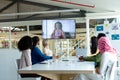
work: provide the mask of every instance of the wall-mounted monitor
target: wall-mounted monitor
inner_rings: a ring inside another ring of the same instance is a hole
[[[76,38],[76,25],[75,20],[69,19],[64,19],[60,20],[62,19],[59,19],[55,20],[42,20],[42,35],[43,39],[72,39]]]

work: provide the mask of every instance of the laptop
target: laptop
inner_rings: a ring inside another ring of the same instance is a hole
[[[78,57],[83,56],[83,57],[87,56],[87,49],[85,48],[76,48],[76,57]]]

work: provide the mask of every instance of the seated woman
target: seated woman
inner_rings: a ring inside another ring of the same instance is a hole
[[[48,56],[53,56],[53,54],[49,47],[49,43],[48,40],[43,40],[43,53]]]
[[[48,56],[41,52],[41,51],[37,46],[39,43],[39,37],[37,36],[35,36],[32,38],[33,44],[31,55],[32,59],[32,64],[37,64],[35,63],[41,62],[45,60],[52,59],[52,56]]]
[[[101,37],[105,37],[107,36],[103,33],[99,33],[97,37],[95,36],[91,37],[91,46],[90,47],[91,51],[91,55],[87,57],[84,57],[84,60],[87,61],[94,61],[95,62],[95,66],[96,68],[100,66],[101,56],[101,55],[98,49],[97,44],[98,46],[97,42]]]
[[[113,67],[111,66],[115,63],[113,62],[116,62],[117,58],[117,54],[116,51],[112,46],[108,38],[106,37],[100,37],[102,38],[98,39],[98,48],[100,52],[101,56],[101,60],[100,67],[97,71],[96,74],[82,74],[78,75],[73,79],[76,80],[105,80],[105,75],[106,71],[108,68],[109,67]]]
[[[31,51],[32,45],[32,41],[31,37],[27,36],[25,36],[21,38],[18,42],[18,48],[21,52],[22,51],[21,59],[20,60],[20,64],[19,68],[27,67],[28,66],[32,65],[31,58]]]
[[[100,60],[101,54],[99,54],[99,50],[97,48],[97,37],[96,36],[92,36],[91,39],[91,44],[90,48],[91,52],[91,55],[83,58],[85,62],[86,61],[94,61],[95,63],[95,67],[98,67],[100,64]]]
[[[40,41],[38,36],[35,36],[32,38],[33,44],[31,55],[32,59],[32,64],[38,64],[36,63],[40,62],[54,58],[52,56],[48,56],[41,52],[41,50],[36,46],[39,44],[39,40]],[[42,76],[41,80],[52,80],[48,78],[47,78],[43,76]]]

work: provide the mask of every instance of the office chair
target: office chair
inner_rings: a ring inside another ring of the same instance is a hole
[[[98,80],[115,80],[114,76],[115,77],[116,66],[117,62],[115,62],[111,64],[107,66],[107,67],[104,77]],[[69,79],[70,80],[79,80],[83,79],[81,80],[86,80],[86,79],[86,75],[84,74],[82,74],[82,79],[80,75],[79,73],[78,75],[73,78]],[[94,80],[96,79],[91,79],[89,80]],[[87,79],[88,80],[90,79],[88,78]],[[80,78],[81,78],[81,79],[80,79]]]
[[[106,72],[105,79],[106,80],[114,80],[115,72],[116,68],[115,70],[116,66],[116,63],[118,62],[114,62],[111,66],[109,66]]]
[[[26,77],[22,78],[21,77],[18,73],[17,76],[17,80],[41,80],[41,77],[37,76],[39,77],[32,77],[34,78],[30,77]],[[20,63],[20,59],[16,59],[17,67],[19,70]],[[34,76],[34,75],[33,74],[33,76]]]

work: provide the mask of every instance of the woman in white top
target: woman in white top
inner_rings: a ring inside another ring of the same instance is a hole
[[[48,56],[53,56],[53,54],[49,47],[49,43],[48,40],[43,40],[43,53]]]
[[[21,38],[18,43],[18,49],[22,52],[20,60],[20,64],[19,68],[22,68],[32,65],[31,58],[31,51],[32,45],[32,41],[31,37],[27,36],[25,36]]]

